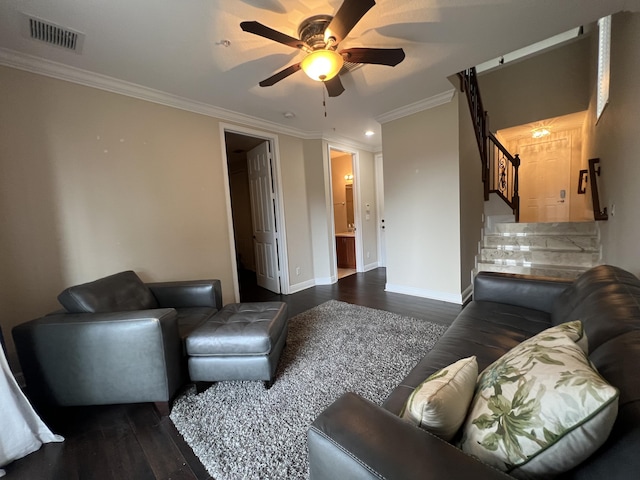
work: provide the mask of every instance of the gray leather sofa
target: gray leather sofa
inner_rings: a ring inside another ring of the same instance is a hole
[[[437,344],[390,394],[381,408],[353,393],[347,393],[331,405],[314,421],[308,432],[309,461],[312,480],[345,478],[354,479],[475,479],[512,478],[467,455],[452,445],[397,417],[411,393],[429,375],[461,358],[476,354],[480,371],[522,341],[553,325],[580,318],[589,340],[589,358],[606,380],[620,390],[618,417],[605,444],[584,462],[558,478],[567,479],[623,479],[640,478],[640,365],[640,280],[630,273],[612,266],[599,266],[588,271],[573,283],[533,277],[480,272],[474,282],[474,299],[460,314]]]
[[[88,283],[67,288],[57,297],[65,309],[14,327],[12,333],[31,399],[39,405],[71,406],[147,402],[154,402],[161,414],[168,414],[170,402],[179,388],[187,382],[186,365],[183,339],[222,307],[221,285],[219,280],[182,281],[144,284],[133,271],[126,271]]]

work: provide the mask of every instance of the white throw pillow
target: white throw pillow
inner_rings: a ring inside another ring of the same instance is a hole
[[[618,390],[610,385],[594,370],[582,349],[569,336],[559,331],[568,327],[564,324],[543,332],[517,346],[484,370],[478,379],[477,389],[467,418],[463,427],[463,435],[460,445],[463,451],[518,478],[540,478],[555,475],[571,469],[586,459],[605,442],[615,422],[618,406]]]
[[[473,396],[478,374],[478,368],[476,357],[472,356],[458,361],[449,366],[444,368],[433,374],[423,382],[413,391],[401,413],[401,417],[409,420],[413,423],[448,441],[452,439],[464,421]]]

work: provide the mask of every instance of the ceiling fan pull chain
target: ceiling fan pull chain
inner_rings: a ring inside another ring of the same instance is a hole
[[[327,117],[326,100],[326,94],[323,82],[322,81],[321,88],[322,86],[323,98],[324,115],[325,119]]]

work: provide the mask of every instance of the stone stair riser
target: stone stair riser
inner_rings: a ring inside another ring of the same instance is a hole
[[[484,239],[484,246],[491,248],[499,248],[516,250],[521,249],[546,249],[576,251],[599,251],[599,243],[597,238],[593,236],[550,236],[546,235],[526,236],[517,236],[487,235]]]

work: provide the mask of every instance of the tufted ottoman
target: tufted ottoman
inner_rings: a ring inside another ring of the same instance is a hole
[[[228,380],[264,380],[268,389],[273,384],[276,368],[287,337],[288,327],[287,304],[280,302],[230,303],[187,336],[186,341],[189,374],[192,382],[212,382]]]

